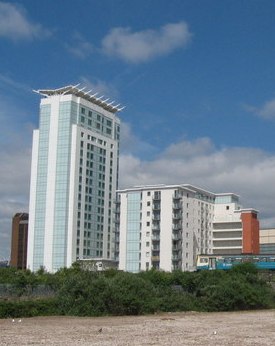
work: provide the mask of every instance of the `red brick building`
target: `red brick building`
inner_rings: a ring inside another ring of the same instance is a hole
[[[11,255],[10,266],[14,267],[18,269],[26,269],[27,254],[28,232],[28,221],[29,215],[26,213],[16,213],[13,218],[12,225],[12,230],[11,251]]]

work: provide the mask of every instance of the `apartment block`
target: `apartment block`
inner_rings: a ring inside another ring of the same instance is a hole
[[[254,209],[242,209],[239,203],[239,196],[231,193],[216,194],[189,184],[179,185],[160,185],[140,186],[117,191],[116,242],[116,258],[119,262],[119,269],[133,272],[137,272],[154,268],[166,271],[172,271],[178,269],[191,271],[195,269],[196,258],[198,254],[228,254],[248,252],[254,253],[259,250],[259,239],[257,213]]]

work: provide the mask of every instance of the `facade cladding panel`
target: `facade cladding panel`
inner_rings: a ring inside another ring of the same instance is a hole
[[[37,161],[37,165],[32,165],[30,204],[30,218],[33,222],[30,228],[30,234],[28,256],[28,268],[35,271],[42,266],[48,271],[53,272],[65,266],[69,266],[78,259],[85,259],[97,257],[103,257],[107,259],[113,259],[114,255],[113,241],[114,221],[113,217],[115,193],[117,188],[119,140],[120,122],[115,113],[119,110],[85,93],[79,89],[70,86],[54,90],[38,91],[47,98],[41,99],[40,119],[37,155],[33,154],[33,161]]]
[[[260,229],[260,254],[275,254],[275,229],[273,228],[263,228],[265,229]]]

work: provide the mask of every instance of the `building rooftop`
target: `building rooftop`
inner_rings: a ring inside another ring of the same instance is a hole
[[[104,96],[97,97],[98,93],[97,92],[93,94],[92,93],[92,89],[87,91],[85,91],[86,87],[80,88],[78,88],[80,84],[74,85],[76,86],[71,85],[56,89],[45,89],[33,90],[34,92],[44,96],[46,97],[50,97],[56,95],[68,95],[72,94],[78,97],[80,97],[90,102],[102,107],[104,109],[112,113],[115,113],[120,111],[124,109],[126,107],[120,107],[120,104],[114,105],[116,101],[109,102],[109,98],[103,100]]]
[[[174,184],[170,185],[162,184],[154,184],[150,185],[141,185],[123,189],[116,190],[120,193],[124,192],[133,191],[151,190],[155,190],[160,189],[158,190],[175,189],[182,189],[195,193],[200,193],[209,195],[214,198],[215,194],[206,190],[200,188],[193,185],[187,184]]]

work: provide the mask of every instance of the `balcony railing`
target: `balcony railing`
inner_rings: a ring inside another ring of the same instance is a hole
[[[160,210],[160,203],[153,203],[153,207],[152,205],[153,210]]]
[[[173,233],[172,235],[172,239],[175,240],[181,240],[182,238],[182,234],[180,233]]]
[[[181,256],[179,255],[173,255],[172,258],[172,260],[175,260],[173,261],[177,260],[177,261],[181,259]]]
[[[181,230],[182,229],[182,225],[180,224],[174,224],[172,227],[173,230]]]
[[[173,209],[181,209],[182,207],[182,203],[180,202],[176,203],[173,203]]]
[[[182,218],[182,214],[180,213],[176,213],[178,214],[173,214],[173,219],[176,219],[177,220]]]
[[[160,200],[161,198],[161,197],[160,193],[154,193],[152,197],[153,200]]]
[[[158,224],[153,224],[152,226],[152,230],[157,231],[161,230],[160,229],[160,225]]]
[[[173,198],[173,199],[177,200],[175,199],[181,199],[182,197],[181,193],[179,193],[178,191],[174,193]]]

